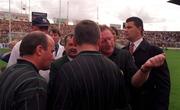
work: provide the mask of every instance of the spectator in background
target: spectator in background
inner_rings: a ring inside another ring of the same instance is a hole
[[[137,90],[133,97],[133,99],[132,106],[133,110],[168,110],[169,105],[170,85],[170,76],[168,67],[166,61],[160,66],[155,68],[150,68],[152,69],[149,75],[149,76],[148,80],[144,83],[142,87]],[[129,50],[134,58],[135,63],[139,69],[143,67],[146,60],[150,58],[151,63],[152,62],[151,57],[155,56],[155,55],[163,53],[163,51],[159,48],[150,44],[144,39],[143,38],[143,34],[144,30],[143,26],[143,22],[140,18],[136,17],[131,17],[126,20],[125,31],[125,36],[130,42],[128,46],[126,46],[126,49]],[[143,70],[145,72],[149,69],[147,68]]]
[[[11,53],[12,48],[13,48],[18,41],[16,40],[14,40],[10,42],[9,41],[8,46],[10,50],[9,51],[4,53],[0,55],[0,59],[5,62],[8,63]]]
[[[60,44],[61,39],[61,35],[58,29],[53,27],[54,28],[49,29],[49,33],[48,31],[49,34],[53,39],[55,43],[55,48],[54,55],[55,59],[61,58],[63,54],[64,48],[65,47]],[[50,73],[49,75],[50,71],[51,70],[45,70],[47,71],[40,70],[39,72],[41,75],[42,76],[47,80],[48,83],[49,81],[49,77]]]
[[[117,31],[116,27],[112,26],[109,28],[112,30],[112,34],[113,34],[115,38],[117,38],[119,34],[118,33],[118,29]]]
[[[57,59],[61,57],[62,57],[63,51],[64,51],[64,47],[60,44],[61,40],[61,35],[58,29],[56,28],[52,28],[49,30],[49,34],[53,39],[55,43],[55,51],[54,56],[55,54],[55,59]]]
[[[118,30],[117,31],[116,27],[112,26],[110,27],[112,34],[113,34],[115,39],[116,47],[120,49],[124,46],[122,45],[116,41],[120,40],[118,39],[119,35]]]
[[[50,24],[47,18],[40,16],[36,17],[34,20],[33,18],[31,29],[31,31],[41,31],[46,33],[47,35],[48,33],[48,31]]]
[[[42,70],[50,68],[51,61],[52,62],[54,58],[53,54],[54,48],[54,42],[52,38],[48,35],[39,31],[34,32],[30,33],[29,34],[25,36],[21,43],[20,48],[20,54],[21,58],[19,59],[18,59],[17,63],[6,69],[0,78],[0,110],[46,110],[47,94],[47,84],[44,78],[41,77],[38,72],[41,68]]]
[[[52,89],[54,85],[55,79],[56,81],[57,74],[61,67],[66,63],[73,60],[77,55],[78,53],[76,46],[73,41],[73,37],[74,35],[73,33],[69,33],[69,34],[65,36],[64,40],[61,41],[61,44],[63,44],[65,49],[65,55],[62,57],[56,60],[51,64],[50,72],[49,76],[50,74],[49,87],[49,94],[53,94],[54,94],[58,91],[52,91]],[[55,97],[51,97],[52,96],[50,95],[49,95],[50,97],[49,96],[48,99],[48,104],[51,105],[52,105],[53,101],[54,101]],[[50,107],[49,109],[51,109]]]
[[[14,46],[15,46],[18,41],[18,39],[17,41],[16,39],[8,43],[8,48],[9,46],[10,50],[12,50]]]
[[[41,31],[47,33],[48,33],[48,28],[50,24],[48,20],[47,19],[40,16],[41,17],[35,17],[37,18],[33,19],[32,24],[32,31]],[[7,66],[8,67],[16,63],[18,58],[20,58],[19,49],[21,42],[20,40],[19,42],[17,42],[15,46],[13,48],[11,52],[11,53]]]

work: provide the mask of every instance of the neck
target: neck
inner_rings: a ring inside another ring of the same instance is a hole
[[[36,62],[36,60],[33,60],[35,59],[31,57],[33,56],[24,56],[20,58],[22,59],[32,63],[34,65],[35,65],[36,68],[39,69],[39,67]]]
[[[140,34],[139,36],[131,40],[130,41],[134,43],[135,42],[142,38],[142,36]]]
[[[99,46],[98,45],[86,44],[81,44],[83,45],[78,45],[77,48],[79,52],[86,51],[99,51]]]

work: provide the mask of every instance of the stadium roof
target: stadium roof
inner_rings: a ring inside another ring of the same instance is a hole
[[[180,5],[180,0],[169,0],[168,2],[178,5]]]

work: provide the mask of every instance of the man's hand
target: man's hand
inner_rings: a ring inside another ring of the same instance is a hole
[[[131,82],[134,87],[141,87],[148,78],[149,76],[149,74],[152,68],[161,66],[164,62],[165,60],[165,54],[163,53],[164,54],[160,54],[153,57],[147,60],[141,67],[133,76]]]
[[[165,54],[163,53],[161,54],[159,54],[149,59],[142,65],[141,69],[145,71],[149,71],[151,69],[155,67],[159,67],[160,66],[164,63],[165,59]]]

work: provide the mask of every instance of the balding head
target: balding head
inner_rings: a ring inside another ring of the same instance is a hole
[[[20,56],[25,59],[28,60],[34,64],[35,64],[38,69],[48,69],[50,65],[50,64],[54,58],[53,56],[54,46],[55,45],[53,39],[48,35],[40,31],[35,31],[33,32],[32,32],[25,36],[21,43],[20,48]]]

